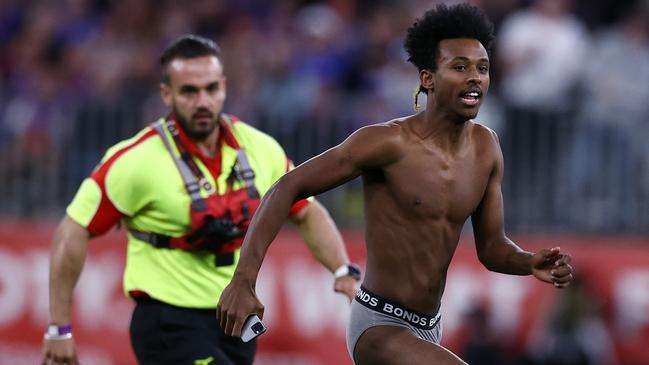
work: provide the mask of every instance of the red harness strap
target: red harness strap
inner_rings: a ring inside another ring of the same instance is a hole
[[[181,249],[187,251],[208,251],[217,254],[217,265],[228,265],[234,262],[233,252],[241,247],[245,233],[260,202],[260,196],[254,184],[255,175],[243,150],[236,141],[231,129],[231,122],[227,116],[223,114],[221,121],[225,135],[236,148],[237,152],[236,162],[231,171],[231,177],[244,183],[244,187],[237,190],[229,190],[223,195],[218,195],[215,188],[207,180],[196,164],[191,153],[180,143],[177,122],[171,118],[154,124],[153,127],[161,137],[173,159],[184,181],[186,189],[191,198],[190,210],[191,226],[185,236],[173,237],[151,232],[145,232],[129,229],[130,233],[136,238],[159,248]],[[180,155],[174,154],[173,143],[164,130],[168,130]],[[211,194],[205,199],[200,194],[200,186]]]

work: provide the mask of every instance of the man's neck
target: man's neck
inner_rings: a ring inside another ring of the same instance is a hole
[[[455,143],[459,142],[468,120],[454,120],[453,116],[449,115],[443,111],[435,108],[427,108],[421,116],[421,137],[428,138],[440,139],[451,143]]]
[[[201,153],[210,158],[213,158],[217,156],[219,146],[218,146],[220,127],[217,125],[214,129],[211,134],[204,138],[200,139],[189,138],[195,145]]]

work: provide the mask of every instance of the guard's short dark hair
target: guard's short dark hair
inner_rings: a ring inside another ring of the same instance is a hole
[[[407,31],[404,47],[408,54],[408,61],[415,65],[419,71],[426,69],[433,71],[437,71],[437,59],[439,55],[439,42],[446,39],[465,38],[476,39],[483,45],[490,55],[494,36],[494,27],[481,10],[465,3],[448,7],[444,4],[440,4],[435,8],[428,11],[411,26]]]
[[[180,37],[174,41],[165,49],[160,58],[160,62],[162,71],[162,82],[167,83],[169,82],[169,75],[167,71],[168,65],[176,58],[187,59],[208,56],[213,56],[218,57],[220,53],[220,49],[216,43],[209,39],[197,35],[189,34]]]

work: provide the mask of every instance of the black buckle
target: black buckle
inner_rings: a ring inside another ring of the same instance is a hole
[[[155,247],[160,248],[169,248],[170,238],[171,237],[154,233],[150,233],[148,238],[148,242]]]
[[[234,264],[234,252],[229,252],[231,253],[220,254],[216,254],[215,257],[215,266],[218,267],[229,266]]]

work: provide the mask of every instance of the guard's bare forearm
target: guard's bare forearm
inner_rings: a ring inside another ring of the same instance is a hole
[[[515,275],[530,275],[532,266],[532,253],[522,249],[512,241],[505,237],[485,246],[481,253],[479,251],[479,258],[481,262],[488,270],[501,273]]]
[[[306,243],[311,253],[319,262],[333,273],[339,267],[349,261],[342,237],[340,233],[328,212],[318,201],[314,200],[304,210],[304,214],[298,217],[297,222],[299,228],[302,236]]]
[[[89,232],[66,216],[58,227],[54,236],[51,252],[50,263],[49,293],[50,297],[50,319],[52,323],[59,324],[67,324],[71,322],[71,313],[73,292],[83,267],[86,256]]]

